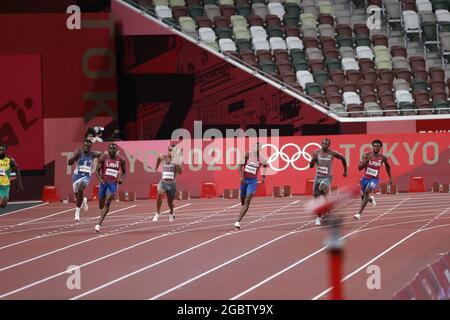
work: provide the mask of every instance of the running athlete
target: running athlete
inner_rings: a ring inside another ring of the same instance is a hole
[[[310,168],[314,168],[316,164],[316,174],[314,182],[313,193],[314,198],[322,196],[328,195],[330,188],[332,180],[332,165],[334,158],[336,158],[342,161],[343,169],[344,169],[343,176],[346,177],[347,175],[347,163],[345,157],[339,153],[329,148],[331,143],[330,139],[325,138],[322,142],[322,148],[314,151],[312,159],[310,163]],[[316,219],[315,224],[319,226],[324,215],[319,215]]]
[[[80,220],[80,213],[81,207],[83,204],[83,210],[88,211],[87,198],[83,197],[84,190],[89,183],[91,178],[91,173],[94,159],[98,158],[102,155],[97,152],[91,150],[92,146],[92,142],[86,139],[83,144],[82,150],[76,150],[72,157],[68,159],[68,164],[70,167],[73,163],[77,162],[72,179],[74,194],[75,192],[76,201],[75,220],[78,221]]]
[[[24,189],[22,184],[20,171],[14,159],[6,155],[6,153],[8,146],[5,144],[0,146],[0,208],[6,208],[9,198],[10,185],[10,181],[11,171],[16,173],[19,185],[19,189],[22,190]]]
[[[240,229],[240,223],[243,218],[247,212],[249,208],[252,199],[256,191],[258,182],[257,175],[260,167],[263,166],[263,171],[261,175],[261,183],[265,183],[265,178],[267,165],[267,161],[265,159],[261,158],[259,154],[260,150],[260,145],[261,144],[257,143],[254,151],[250,152],[246,152],[245,157],[245,162],[238,166],[238,170],[240,175],[240,198],[242,207],[238,219],[234,224],[236,229]]]
[[[161,154],[157,159],[155,171],[157,171],[162,162],[162,176],[157,189],[157,213],[154,215],[153,220],[154,222],[158,221],[160,215],[160,211],[162,204],[164,192],[167,196],[168,205],[170,209],[169,221],[172,222],[176,219],[173,212],[174,208],[173,202],[176,194],[176,176],[182,174],[182,165],[175,160],[174,157],[177,149],[176,149],[175,145],[170,145],[168,149],[167,155]]]
[[[361,219],[361,214],[368,202],[371,202],[374,208],[376,205],[375,198],[369,194],[377,187],[379,180],[379,172],[383,163],[385,164],[386,170],[389,177],[388,185],[392,185],[391,169],[386,156],[380,153],[380,151],[383,143],[379,140],[374,140],[372,143],[372,152],[369,152],[363,155],[363,157],[358,166],[358,170],[365,170],[364,174],[360,181],[361,187],[361,193],[362,203],[359,212],[354,215],[355,219]]]
[[[109,210],[111,202],[113,201],[116,195],[118,184],[122,184],[126,171],[125,160],[121,157],[117,155],[117,145],[114,143],[110,143],[108,147],[108,154],[101,157],[97,167],[96,174],[100,182],[98,197],[99,197],[99,207],[101,210],[101,214],[99,222],[95,227],[96,232],[100,232],[100,228]]]

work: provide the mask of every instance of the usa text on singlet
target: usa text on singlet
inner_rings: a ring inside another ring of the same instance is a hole
[[[107,182],[117,182],[118,175],[120,170],[120,166],[121,158],[117,156],[113,159],[108,155],[105,158],[102,168],[102,178]]]
[[[380,169],[383,163],[383,155],[379,154],[368,153],[369,159],[365,172],[365,177],[368,178],[378,178]]]
[[[256,178],[257,176],[258,171],[262,163],[258,160],[252,157],[250,157],[245,161],[244,166],[244,178]]]

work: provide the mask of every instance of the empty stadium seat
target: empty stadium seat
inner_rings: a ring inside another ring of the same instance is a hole
[[[270,75],[288,83],[293,89],[305,91],[319,101],[326,101],[344,116],[348,115],[337,106],[341,103],[350,108],[350,116],[388,116],[405,114],[424,114],[448,112],[448,93],[450,89],[447,85],[446,66],[450,58],[450,7],[446,0],[368,0],[363,9],[380,11],[387,19],[388,31],[369,29],[365,18],[358,12],[354,12],[354,5],[345,0],[236,0],[152,0],[148,5],[155,10],[156,15],[166,23],[177,24],[182,32],[207,43],[211,48],[239,56],[245,64],[262,69]],[[437,52],[442,60],[442,67],[428,67],[430,51]],[[389,35],[395,30],[403,30],[405,37],[402,46]],[[407,42],[420,40],[419,49],[423,48],[423,54],[410,50]],[[351,96],[352,91],[359,97]]]

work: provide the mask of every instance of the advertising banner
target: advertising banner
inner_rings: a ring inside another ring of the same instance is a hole
[[[371,143],[375,138],[383,141],[382,153],[386,155],[391,166],[393,179],[399,191],[408,191],[411,177],[420,176],[424,178],[427,190],[430,190],[433,182],[450,183],[450,144],[447,133],[420,134],[412,133],[400,135],[351,135],[329,136],[331,143],[330,147],[346,157],[348,169],[348,176],[343,178],[343,167],[341,161],[335,159],[332,170],[333,178],[332,185],[337,187],[357,185],[363,173],[357,167],[363,153],[371,150]],[[257,139],[227,138],[211,139],[205,136],[204,139],[184,139],[176,145],[183,150],[183,172],[177,179],[177,188],[181,190],[189,190],[192,196],[200,196],[202,182],[214,182],[218,193],[221,194],[225,188],[239,188],[239,180],[238,165],[242,160],[246,151],[253,149]],[[290,185],[294,194],[304,194],[306,180],[315,178],[315,169],[310,169],[308,164],[315,149],[319,148],[325,136],[307,136],[260,138],[259,142],[261,147],[260,154],[268,163],[266,183],[267,194],[271,194],[274,186]],[[161,177],[161,166],[156,173],[154,170],[157,156],[166,152],[171,143],[168,139],[158,141],[125,141],[117,142],[121,155],[126,161],[128,172],[124,184],[120,187],[128,191],[135,191],[138,198],[147,198],[150,185],[159,181]],[[73,169],[67,166],[67,160],[76,148],[81,148],[81,144],[65,144],[57,146],[55,181],[62,195],[71,193],[71,173]],[[106,143],[92,145],[94,150],[105,152],[108,146]],[[387,183],[386,171],[383,166],[380,170],[380,183]],[[91,184],[98,184],[97,178],[93,178]]]

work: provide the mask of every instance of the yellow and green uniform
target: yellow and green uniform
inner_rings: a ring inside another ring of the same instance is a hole
[[[0,198],[7,198],[9,197],[10,185],[11,163],[12,159],[6,156],[2,159],[0,159]]]

